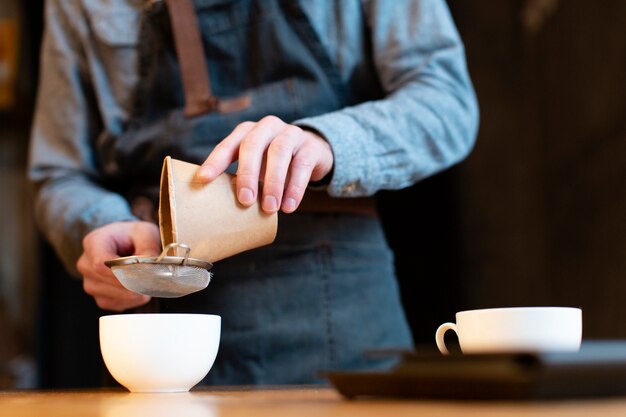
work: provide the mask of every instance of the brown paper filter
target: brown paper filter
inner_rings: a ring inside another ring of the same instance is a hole
[[[272,243],[275,238],[277,230],[277,213],[267,214],[262,211],[258,202],[249,207],[241,206],[236,198],[235,175],[223,173],[210,183],[202,183],[195,180],[195,173],[200,166],[168,157],[164,161],[161,177],[159,215],[159,224],[163,248],[173,242],[187,244],[191,249],[189,257],[215,262],[241,252]]]

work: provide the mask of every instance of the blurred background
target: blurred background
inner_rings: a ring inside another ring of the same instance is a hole
[[[467,160],[449,170],[402,191],[379,193],[380,208],[390,243],[394,249],[403,298],[417,343],[432,343],[437,324],[454,319],[454,312],[462,309],[522,305],[562,305],[583,307],[585,338],[626,338],[626,327],[619,318],[626,316],[626,85],[623,79],[626,72],[626,3],[622,0],[505,0],[486,2],[448,1],[466,46],[468,63],[480,103],[481,121],[477,145]],[[89,387],[100,384],[101,366],[97,337],[97,317],[102,314],[82,291],[81,283],[53,273],[56,261],[38,235],[32,221],[32,205],[25,178],[28,139],[39,70],[38,54],[41,37],[43,0],[0,0],[0,223],[0,389]]]

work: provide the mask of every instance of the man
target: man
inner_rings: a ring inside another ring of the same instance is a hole
[[[477,104],[465,64],[463,46],[444,1],[290,1],[268,0],[68,1],[52,0],[47,4],[46,31],[42,54],[42,75],[30,156],[30,176],[36,188],[36,220],[70,272],[83,278],[83,287],[102,309],[119,312],[149,306],[163,312],[187,311],[220,314],[224,322],[219,358],[205,382],[218,384],[317,383],[319,369],[385,366],[386,362],[370,363],[363,358],[364,349],[411,346],[411,336],[402,308],[393,269],[393,256],[386,242],[373,197],[378,190],[405,188],[462,160],[472,148],[478,124]],[[123,255],[154,255],[160,252],[159,230],[154,221],[161,164],[166,155],[203,165],[196,175],[198,181],[209,182],[226,169],[237,174],[237,199],[245,207],[258,199],[266,212],[281,211],[276,242],[216,263],[215,277],[208,289],[183,298],[152,300],[124,289],[102,262]]]

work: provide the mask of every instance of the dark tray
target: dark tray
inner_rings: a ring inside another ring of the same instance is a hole
[[[616,340],[584,341],[579,352],[571,353],[535,353],[531,352],[504,354],[441,355],[437,352],[399,351],[385,353],[399,356],[399,364],[391,369],[382,371],[328,371],[322,373],[342,395],[349,398],[366,397],[399,397],[433,399],[473,399],[477,400],[500,399],[550,399],[621,396],[626,395],[626,341]]]

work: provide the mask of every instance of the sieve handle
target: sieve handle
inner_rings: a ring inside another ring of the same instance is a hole
[[[156,262],[159,262],[173,249],[181,248],[185,250],[184,261],[183,259],[183,264],[184,266],[187,262],[189,257],[190,252],[190,248],[187,244],[173,242],[167,245],[159,256],[158,258],[157,256]],[[174,255],[177,256],[177,254],[175,251]]]

